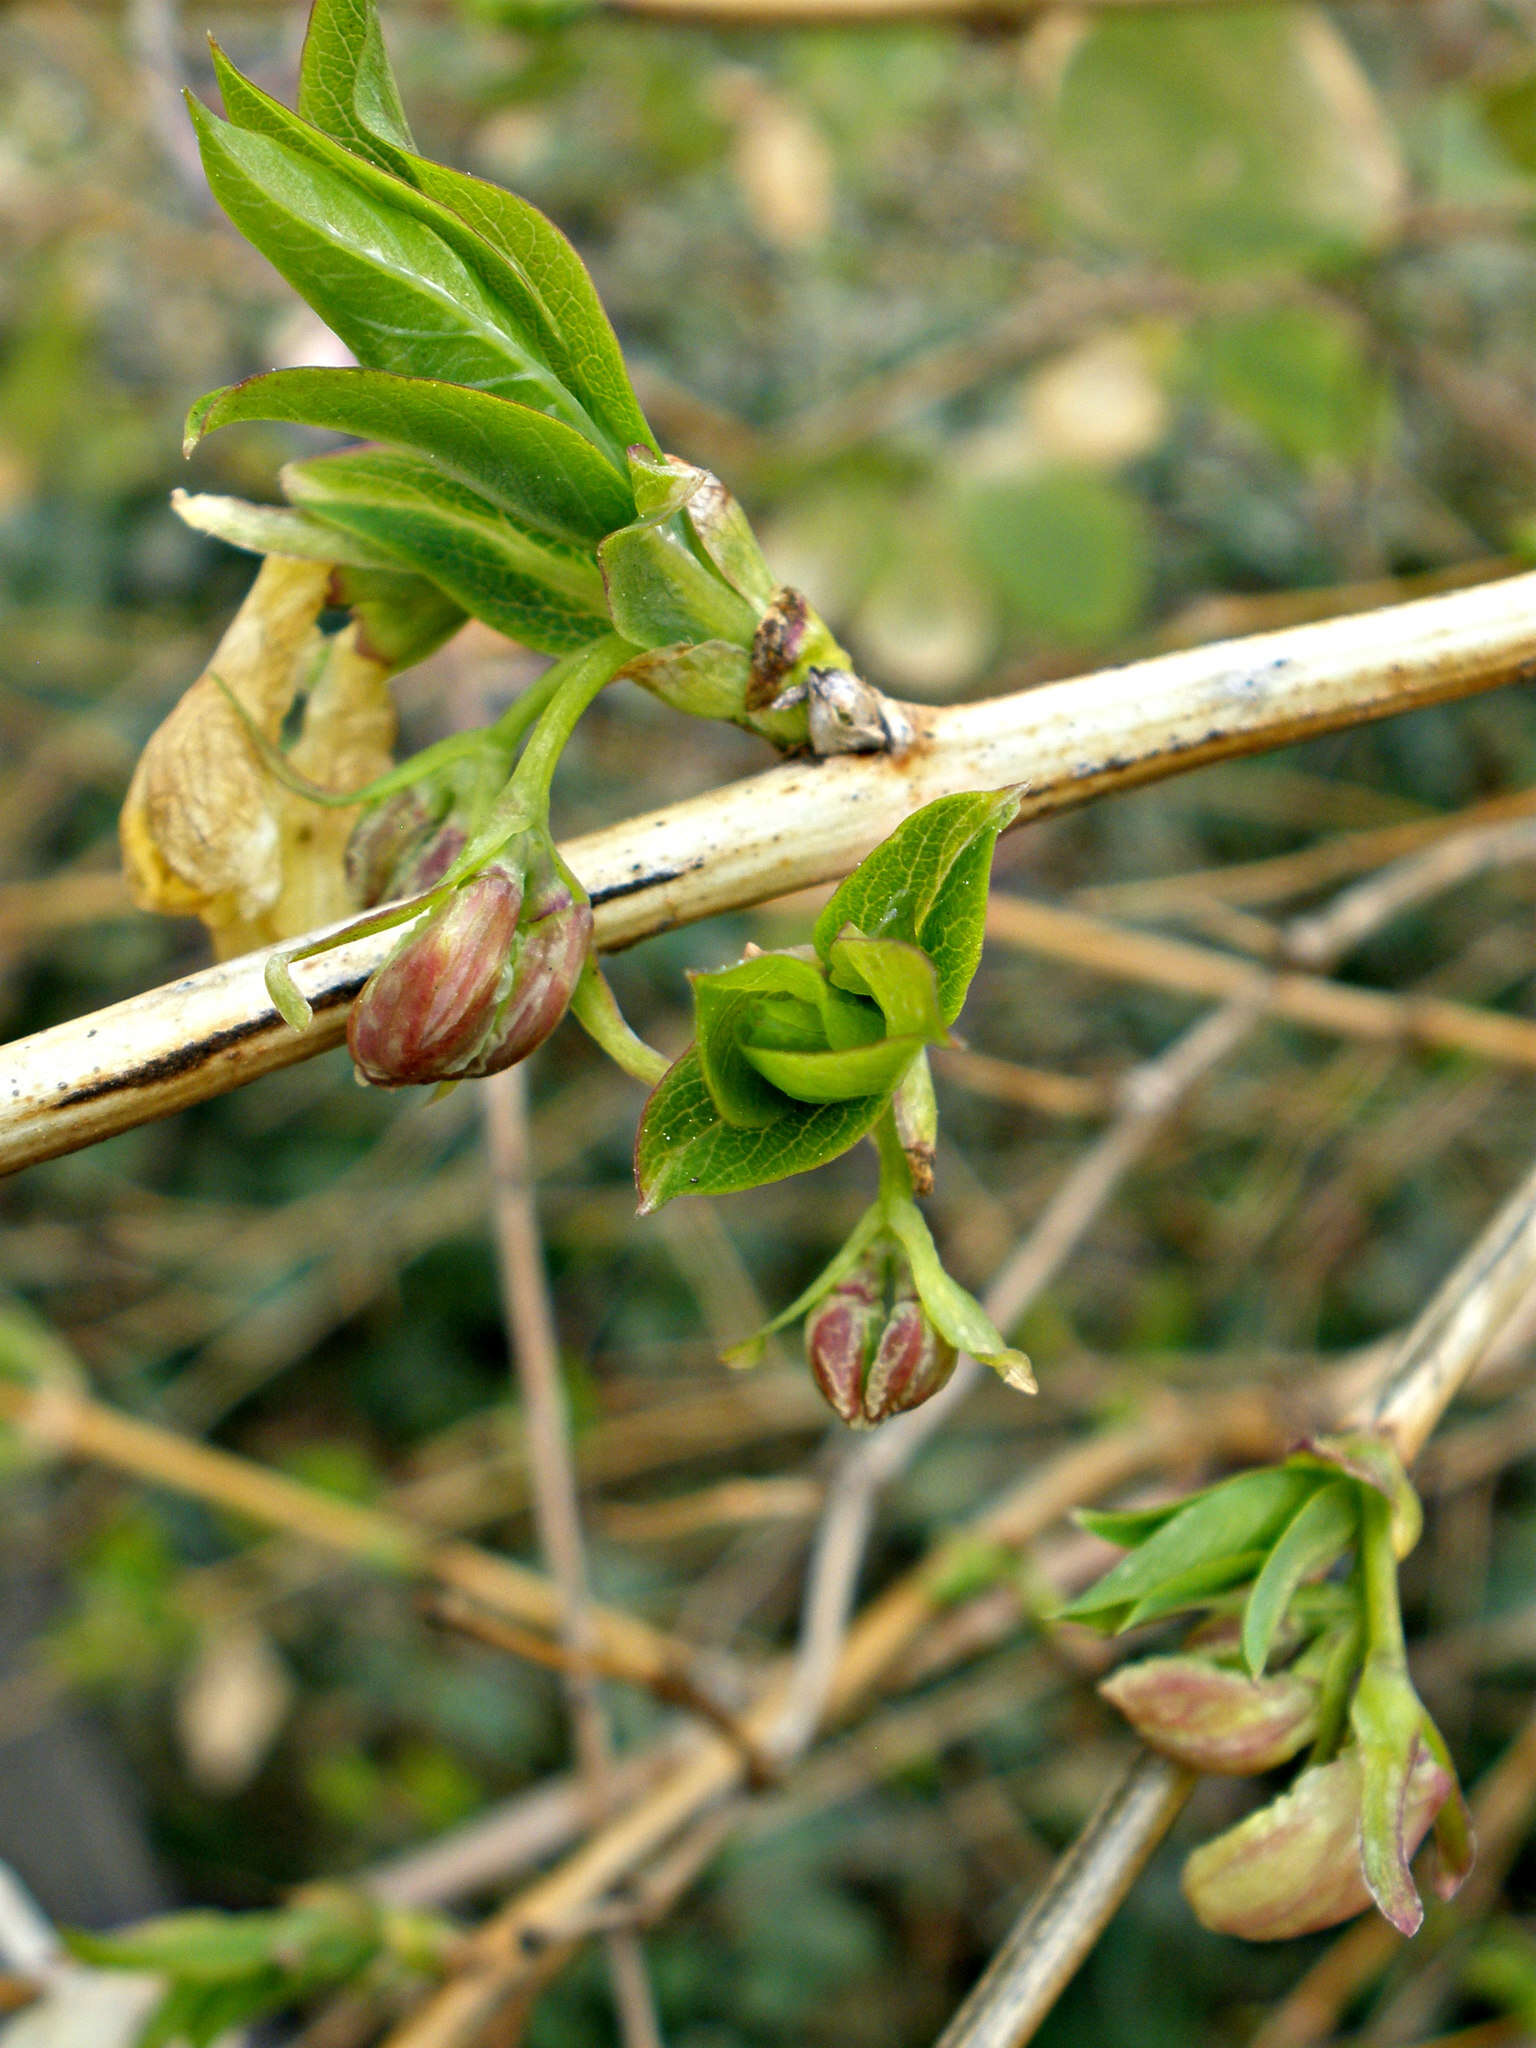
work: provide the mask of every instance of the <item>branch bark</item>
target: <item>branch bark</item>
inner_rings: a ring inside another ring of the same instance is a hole
[[[1034,819],[1196,766],[1536,677],[1536,574],[1395,607],[1159,657],[975,705],[915,710],[920,737],[904,756],[790,761],[749,779],[568,843],[563,852],[594,898],[599,946],[618,949],[655,932],[841,876],[917,806],[953,791],[1024,785],[1023,816]],[[348,1003],[394,942],[384,935],[349,943],[297,969],[316,1014],[310,1029],[294,1033],[274,1014],[262,981],[262,955],[245,956],[12,1045],[0,1065],[0,1172],[77,1149],[309,1057],[342,1040]]]

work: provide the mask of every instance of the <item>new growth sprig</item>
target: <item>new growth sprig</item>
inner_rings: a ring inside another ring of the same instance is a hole
[[[661,452],[635,397],[617,342],[585,268],[566,240],[535,208],[499,187],[422,158],[408,129],[371,4],[317,0],[304,47],[296,112],[264,93],[213,48],[225,118],[189,100],[210,188],[228,215],[354,353],[357,367],[284,369],[209,393],[190,410],[187,451],[213,430],[246,420],[287,421],[348,435],[372,445],[292,462],[282,471],[283,508],[202,495],[178,500],[183,518],[242,547],[330,564],[352,576],[388,576],[436,610],[439,635],[470,614],[540,652],[570,654],[615,631],[628,644],[619,669],[682,710],[741,723],[783,747],[885,748],[907,736],[897,712],[852,675],[847,657],[803,595],[776,585],[740,506],[710,473]]]
[[[741,723],[783,749],[888,750],[911,737],[903,715],[862,681],[804,595],[775,582],[741,507],[710,473],[660,451],[636,399],[615,337],[581,261],[553,225],[519,197],[421,157],[408,128],[370,0],[316,0],[304,49],[296,111],[265,94],[213,49],[225,117],[189,102],[210,187],[230,217],[353,352],[356,367],[281,370],[206,394],[188,415],[186,450],[217,428],[252,420],[292,422],[356,437],[363,445],[293,462],[282,471],[284,506],[178,493],[177,508],[190,524],[269,558],[250,600],[246,641],[195,686],[148,748],[124,816],[124,848],[141,902],[205,914],[223,951],[406,896],[340,936],[412,924],[354,1008],[348,1036],[359,1075],[385,1086],[492,1074],[534,1049],[570,1004],[627,1069],[651,1081],[664,1064],[628,1032],[590,962],[591,906],[555,851],[548,824],[549,778],[577,719],[608,681],[627,676],[684,712]],[[276,739],[295,700],[318,701],[316,677],[332,677],[331,729],[353,715],[365,683],[376,729],[388,714],[381,684],[471,616],[556,659],[550,673],[496,725],[368,779],[346,778],[335,745],[286,761]],[[300,889],[307,916],[288,918],[285,898],[317,868],[305,827],[260,793],[266,771],[289,799],[363,810],[345,852],[319,886]],[[317,622],[324,602],[351,611],[350,666],[328,660]],[[308,1020],[287,953],[274,955],[267,985],[289,1022]],[[306,609],[278,648],[269,630],[277,603],[294,613],[296,587]],[[220,810],[247,827],[243,852],[216,830]]]
[[[878,1196],[829,1265],[782,1314],[731,1354],[737,1363],[753,1363],[769,1333],[807,1316],[808,1359],[821,1390],[844,1422],[864,1427],[924,1401],[945,1383],[961,1349],[1031,1390],[1028,1360],[1007,1345],[975,1300],[946,1273],[914,1197],[931,1187],[936,1115],[926,1051],[947,1042],[979,962],[992,855],[998,835],[1018,812],[1016,792],[941,798],[910,817],[842,883],[818,917],[809,948],[753,954],[731,968],[693,976],[696,1042],[666,1073],[647,1104],[636,1143],[636,1173],[644,1212],[684,1194],[721,1194],[758,1186],[825,1163],[871,1136],[881,1159]]]
[[[1195,1770],[1242,1775],[1264,1772],[1308,1750],[1307,1761],[1289,1790],[1192,1854],[1183,1873],[1185,1894],[1204,1925],[1251,1939],[1281,1939],[1325,1928],[1374,1904],[1401,1933],[1414,1934],[1424,1915],[1409,1860],[1432,1827],[1435,1845],[1434,1888],[1451,1897],[1472,1865],[1468,1812],[1443,1740],[1410,1682],[1397,1585],[1397,1564],[1416,1544],[1422,1520],[1419,1503],[1393,1451],[1379,1439],[1365,1435],[1315,1441],[1277,1466],[1246,1472],[1178,1501],[1144,1511],[1079,1514],[1084,1525],[1129,1553],[1062,1614],[1110,1634],[1202,1606],[1211,1612],[1178,1652],[1125,1665],[1100,1687],[1152,1747]]]

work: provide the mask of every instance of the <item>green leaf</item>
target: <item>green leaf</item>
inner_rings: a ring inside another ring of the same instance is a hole
[[[286,466],[283,486],[301,508],[358,537],[403,567],[424,575],[471,614],[532,648],[553,653],[572,651],[607,631],[601,587],[589,556],[529,532],[479,494],[449,478],[430,463],[413,455],[372,452],[318,457]]]
[[[531,529],[587,548],[634,515],[627,483],[586,438],[562,422],[516,402],[452,384],[367,369],[298,369],[269,373],[207,394],[192,408],[187,421],[185,451],[189,453],[207,433],[236,422],[258,420],[289,421],[400,446],[437,460],[452,476],[472,486]]]
[[[1361,1860],[1368,1886],[1380,1911],[1402,1934],[1413,1935],[1421,1923],[1424,1909],[1412,1878],[1405,1836],[1405,1810],[1409,1783],[1426,1714],[1404,1672],[1392,1657],[1372,1653],[1366,1660],[1350,1706],[1350,1722],[1359,1747],[1362,1773]]]
[[[1174,1518],[1199,1495],[1190,1495],[1145,1509],[1107,1511],[1082,1508],[1073,1511],[1073,1519],[1089,1532],[1123,1548],[1135,1548]]]
[[[109,1935],[69,1930],[64,1937],[68,1949],[77,1959],[103,1967],[171,1974],[182,1979],[208,1984],[244,1977],[267,1964],[281,1935],[286,1933],[290,1916],[280,1912],[229,1913],[212,1910],[198,1910],[158,1917]]]
[[[317,161],[339,168],[386,204],[427,224],[483,281],[524,332],[538,339],[540,354],[586,409],[596,437],[616,460],[636,443],[654,449],[656,444],[633,393],[618,344],[584,265],[566,238],[537,209],[502,188],[426,160],[374,131],[370,148],[358,157],[246,81],[214,52],[227,111],[236,125],[275,136]]]
[[[766,953],[718,972],[691,976],[694,999],[697,1052],[703,1077],[720,1116],[741,1128],[763,1128],[785,1113],[784,1097],[746,1058],[742,1034],[765,1003],[796,1003],[808,1009],[814,1021],[813,1041],[826,1045],[822,1006],[827,988],[815,964],[784,953]],[[871,1014],[868,1037],[878,1036],[878,1019]]]
[[[940,1009],[936,974],[933,962],[922,948],[904,941],[855,934],[834,939],[828,950],[829,977],[833,987],[871,998],[881,1011],[888,1034],[940,1045],[948,1041],[947,1022]]]
[[[636,1174],[644,1214],[683,1194],[731,1194],[814,1168],[843,1153],[867,1133],[886,1105],[882,1095],[813,1107],[784,1103],[784,1114],[768,1125],[745,1130],[726,1123],[716,1107],[695,1049],[690,1049],[669,1071],[648,1100],[637,1137]]]
[[[373,0],[314,0],[302,53],[297,110],[308,122],[353,150],[389,169],[389,156],[382,143],[410,152],[415,146],[383,44]]]
[[[388,552],[296,508],[260,504],[213,494],[189,494],[179,488],[171,493],[172,508],[187,525],[253,553],[285,555],[295,559],[332,562],[359,568],[393,570],[397,560]]]
[[[1115,1630],[1119,1632],[1206,1603],[1246,1582],[1260,1566],[1265,1553],[1256,1548],[1208,1560],[1173,1576],[1126,1608]]]
[[[607,591],[609,610],[616,630],[642,647],[659,648],[676,641],[724,640],[744,648],[750,647],[758,621],[753,608],[692,550],[672,515],[642,518],[610,534],[597,549]]]
[[[1196,377],[1213,401],[1248,422],[1290,460],[1308,467],[1361,460],[1381,444],[1390,418],[1386,384],[1367,356],[1354,323],[1328,309],[1304,305],[1281,305],[1212,322],[1198,333]]]
[[[1019,1390],[1032,1392],[1036,1389],[1026,1354],[1009,1347],[981,1306],[945,1269],[923,1216],[912,1201],[896,1200],[885,1203],[886,1222],[906,1251],[921,1302],[932,1322],[951,1344],[998,1372]]]
[[[1117,639],[1134,625],[1144,609],[1151,577],[1151,544],[1146,512],[1140,501],[1115,482],[1089,473],[1062,470],[982,483],[967,494],[964,510],[972,563],[985,571],[1015,627],[1055,645],[1091,648]]]
[[[841,1051],[788,1051],[747,1044],[742,1047],[743,1057],[780,1093],[802,1103],[830,1103],[873,1095],[888,1096],[898,1085],[925,1041],[906,1037],[884,1038],[866,1047]]]
[[[1082,230],[1115,246],[1146,250],[1207,273],[1336,261],[1370,248],[1390,233],[1404,181],[1399,152],[1369,83],[1342,36],[1319,10],[1241,5],[1152,16],[1136,11],[1095,18],[1067,54],[1049,104],[1042,156],[1060,204]]]
[[[998,834],[1017,815],[1019,796],[1015,790],[944,797],[912,814],[846,878],[817,918],[813,936],[816,951],[825,962],[848,925],[868,939],[896,939],[918,946],[934,964],[940,1016],[947,1026],[957,1017],[980,958],[992,854]]]
[[[1252,1678],[1263,1676],[1275,1634],[1298,1587],[1308,1578],[1326,1569],[1358,1537],[1359,1507],[1356,1486],[1342,1478],[1317,1490],[1305,1501],[1272,1547],[1255,1581],[1244,1610],[1242,1630],[1243,1655]]]
[[[1266,1552],[1318,1484],[1315,1476],[1287,1467],[1267,1467],[1232,1477],[1183,1504],[1180,1510],[1062,1612],[1067,1619],[1088,1619],[1108,1609],[1132,1608],[1168,1585],[1182,1584],[1189,1573],[1234,1557]]]
[[[363,187],[363,160],[344,155],[344,171],[267,134],[232,126],[189,100],[210,188],[228,216],[367,367],[472,387],[544,409],[581,432],[592,424],[528,337],[456,251],[427,225]]]

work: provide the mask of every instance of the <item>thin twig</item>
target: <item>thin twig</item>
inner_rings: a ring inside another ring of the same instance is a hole
[[[917,806],[949,792],[1024,784],[1024,815],[1038,817],[1203,764],[1525,679],[1536,656],[1536,577],[1524,576],[1368,614],[1170,655],[980,703],[915,711],[920,735],[907,754],[788,762],[759,776],[573,842],[564,851],[595,899],[598,943],[610,949],[672,926],[840,876]],[[313,1055],[341,1041],[348,1004],[393,943],[386,934],[350,942],[299,967],[299,981],[316,1009],[313,1024],[297,1033],[276,1017],[262,981],[263,955],[249,955],[11,1045],[0,1065],[0,1171],[89,1144]]]
[[[347,1501],[228,1452],[120,1413],[55,1380],[32,1386],[0,1375],[0,1423],[12,1425],[39,1445],[64,1455],[96,1462],[389,1572],[436,1582],[546,1634],[559,1628],[562,1604],[558,1591],[544,1576],[466,1542],[439,1540],[433,1532],[393,1513]],[[647,1689],[692,1665],[689,1648],[618,1609],[596,1606],[591,1611],[598,1646],[614,1671],[625,1670],[633,1682]]]
[[[522,1411],[536,1533],[561,1598],[560,1641],[568,1661],[562,1672],[579,1770],[587,1791],[591,1823],[604,1820],[611,1804],[612,1748],[608,1719],[588,1660],[596,1645],[569,1418],[535,1203],[525,1070],[519,1065],[495,1077],[483,1094],[491,1184],[491,1210],[506,1319]],[[643,1949],[635,1933],[615,1928],[603,1936],[615,2012],[624,2048],[661,2048],[661,2037]]]
[[[1521,1068],[1536,1068],[1536,1022],[1436,997],[1389,994],[1334,982],[1316,974],[1274,970],[1189,941],[1122,927],[1080,912],[995,892],[988,906],[987,930],[994,939],[1105,974],[1208,998],[1246,1000],[1276,1016],[1328,1033],[1372,1041],[1442,1046]],[[1315,922],[1305,924],[1309,961],[1320,957]]]
[[[1195,1776],[1161,1757],[1142,1750],[1110,1788],[1044,1887],[1007,1935],[982,1978],[941,2035],[936,2048],[1014,2048],[1029,2040],[1084,1960],[1192,1790]]]

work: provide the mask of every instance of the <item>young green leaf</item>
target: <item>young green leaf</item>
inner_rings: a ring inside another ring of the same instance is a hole
[[[590,427],[586,413],[462,257],[428,226],[363,187],[361,160],[348,157],[345,173],[264,133],[238,128],[188,101],[211,190],[229,217],[367,367],[473,387],[544,409],[580,432]]]
[[[262,504],[214,494],[190,494],[177,488],[171,495],[172,510],[190,527],[253,553],[285,555],[293,559],[326,562],[363,569],[395,570],[396,558],[386,551],[296,508]]]
[[[957,1017],[980,957],[992,854],[998,834],[1018,814],[1018,792],[1010,790],[944,797],[914,813],[858,866],[836,891],[817,919],[813,936],[817,952],[827,961],[834,943],[849,925],[867,937],[900,939],[919,946],[934,963],[941,1015],[947,1025]]]
[[[509,399],[425,378],[404,377],[377,370],[320,368],[277,371],[208,393],[189,412],[184,447],[188,454],[207,433],[236,422],[257,420],[289,421],[407,448],[432,459],[532,530],[587,548],[634,515],[627,483],[588,440],[564,423]]]
[[[392,133],[387,103],[399,104],[383,56],[372,0],[340,0],[325,8],[328,82],[315,88],[332,100],[347,89],[340,77],[351,57],[333,47],[339,36],[356,55],[358,86],[351,101],[358,120],[349,135],[340,133],[346,114],[332,127],[327,105],[300,97],[301,121],[224,65],[219,76],[229,115],[238,125],[271,133],[333,167],[343,149],[354,154],[350,173],[373,191],[433,227],[541,344],[541,352],[569,391],[580,399],[609,455],[619,459],[631,445],[657,446],[633,393],[613,331],[582,261],[563,235],[536,209],[504,189],[421,158],[410,141]]]
[[[1169,1578],[1126,1608],[1114,1627],[1117,1633],[1206,1603],[1238,1587],[1251,1578],[1263,1562],[1264,1552],[1258,1548],[1236,1551],[1207,1560]]]
[[[1182,1505],[1181,1509],[1062,1612],[1065,1618],[1088,1621],[1108,1610],[1131,1608],[1168,1586],[1182,1585],[1188,1573],[1257,1552],[1259,1560],[1318,1486],[1318,1476],[1286,1467],[1268,1467],[1237,1475]]]
[[[745,648],[751,644],[757,625],[757,613],[729,584],[698,558],[673,518],[648,517],[638,520],[610,534],[597,550],[608,595],[608,606],[616,630],[642,647],[658,648],[676,641],[724,640]]]
[[[1360,1522],[1356,1486],[1342,1478],[1317,1490],[1304,1502],[1271,1549],[1250,1592],[1244,1611],[1242,1630],[1243,1655],[1251,1677],[1262,1677],[1274,1638],[1294,1594],[1304,1580],[1327,1569],[1356,1538]]]
[[[411,152],[415,146],[386,54],[373,0],[314,0],[302,53],[297,108],[304,119],[352,150],[388,169],[392,167],[385,145]]]
[[[826,985],[815,964],[792,955],[768,952],[719,972],[692,976],[698,1057],[705,1082],[721,1118],[741,1128],[764,1128],[784,1114],[784,1096],[747,1057],[743,1033],[769,1003],[782,1015],[786,1004],[800,1005],[810,1016],[812,1042],[826,1045],[821,1004]],[[878,1036],[878,1018],[870,1015],[868,1037]]]
[[[287,494],[303,509],[355,536],[430,580],[473,615],[535,649],[553,653],[572,651],[607,631],[601,585],[588,556],[545,537],[534,536],[478,494],[416,456],[372,451],[319,457],[287,465],[282,476]]]
[[[818,1106],[784,1103],[784,1114],[768,1125],[743,1130],[724,1121],[708,1088],[696,1050],[690,1049],[669,1071],[648,1100],[636,1139],[636,1176],[644,1214],[681,1195],[734,1193],[808,1170],[842,1154],[867,1133],[885,1107],[886,1096],[878,1095]]]

